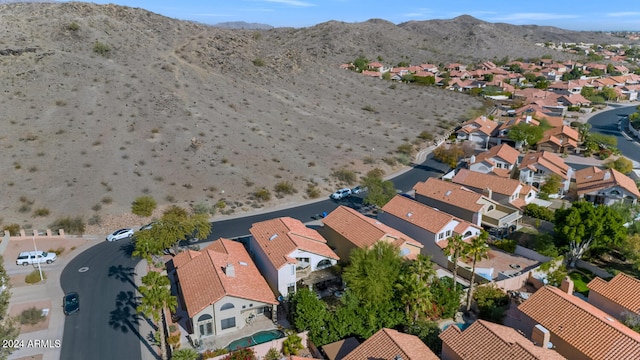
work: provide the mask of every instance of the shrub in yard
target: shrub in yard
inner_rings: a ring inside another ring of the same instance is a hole
[[[283,342],[282,346],[284,347],[282,351],[284,355],[297,355],[300,350],[304,348],[302,344],[302,339],[294,332],[290,332],[287,337]]]
[[[341,168],[337,170],[335,170],[331,175],[341,182],[351,185],[355,184],[356,180],[357,180],[356,173],[353,171],[346,168]]]
[[[319,197],[320,195],[320,191],[316,186],[312,184],[308,184],[306,191],[307,196],[310,198],[314,199]]]
[[[429,132],[425,130],[426,131],[422,131],[417,137],[423,140],[428,141],[433,140],[433,135]]]
[[[41,271],[35,270],[25,276],[25,282],[28,284],[33,284],[37,283],[41,281],[40,272]],[[42,273],[42,278],[46,280],[46,276],[44,270]]]
[[[225,358],[224,356],[223,360],[256,360],[257,358],[253,349],[249,348],[243,348],[234,351],[230,353]]]
[[[539,219],[549,221],[554,221],[554,212],[548,208],[535,204],[531,203],[524,207],[524,215],[533,217]]]
[[[47,252],[54,253],[58,256],[62,254],[65,250],[65,248],[63,247],[59,247],[56,249],[52,249],[47,250]]]
[[[274,191],[279,194],[291,195],[292,194],[297,193],[297,191],[292,183],[287,181],[283,181],[278,183],[274,186]]]
[[[475,290],[474,297],[478,306],[479,312],[479,318],[485,320],[497,323],[501,323],[509,306],[510,302],[509,296],[501,289],[491,285],[486,286],[480,286]]]
[[[42,314],[42,310],[35,307],[31,307],[22,311],[19,317],[20,319],[20,323],[24,325],[34,325],[44,320],[45,316]]]
[[[264,360],[280,360],[282,357],[281,353],[275,348],[270,348],[264,357]]]
[[[67,234],[71,234],[82,235],[85,230],[85,224],[82,217],[78,216],[73,218],[68,216],[67,217],[59,218],[54,221],[50,226],[51,229],[55,230],[59,229],[63,229]]]
[[[494,246],[500,249],[510,253],[514,253],[516,248],[517,244],[515,240],[507,239],[500,239],[494,243]]]
[[[180,334],[175,334],[168,336],[167,341],[173,350],[180,348]]]
[[[375,168],[367,172],[366,177],[369,178],[377,178],[382,179],[385,174],[385,171],[379,168]]]
[[[264,188],[260,188],[253,192],[253,196],[258,200],[263,202],[268,201],[271,199],[271,193],[268,189]]]
[[[397,147],[396,151],[400,154],[402,154],[408,156],[412,156],[414,151],[414,146],[410,143],[406,143]]]
[[[154,198],[150,196],[141,196],[134,200],[132,204],[132,210],[131,208],[132,213],[137,215],[146,217],[151,216],[157,205],[157,204]]]

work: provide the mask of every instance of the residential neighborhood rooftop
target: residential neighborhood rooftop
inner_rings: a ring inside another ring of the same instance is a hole
[[[578,196],[579,195],[615,186],[619,186],[631,193],[640,199],[640,192],[634,180],[614,169],[601,169],[597,166],[593,166],[576,171],[575,174]]]
[[[521,185],[520,181],[513,179],[505,178],[489,174],[485,174],[468,170],[469,169],[460,169],[457,174],[453,177],[452,182],[458,184],[484,190],[489,188],[492,192],[510,196],[515,193]]]
[[[612,280],[607,281],[599,277],[596,277],[586,285],[590,290],[596,292],[602,296],[626,309],[631,313],[634,313],[640,315],[640,280],[621,272],[611,279]]]
[[[535,165],[538,164],[564,179],[568,179],[569,167],[560,156],[548,151],[542,151],[538,152],[525,154],[522,158],[519,169],[527,168],[535,172],[537,169]]]
[[[383,328],[366,340],[355,349],[342,359],[345,360],[364,360],[368,359],[383,360],[396,360],[400,359],[407,360],[438,360],[439,358],[416,336],[399,332],[393,329]]]

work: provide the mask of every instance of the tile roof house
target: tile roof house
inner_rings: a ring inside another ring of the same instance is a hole
[[[588,168],[582,169],[575,172],[577,192],[579,198],[597,204],[601,204],[610,205],[617,202],[636,204],[640,196],[640,192],[634,181],[629,177],[621,173],[614,169],[601,169],[594,166]]]
[[[569,126],[563,125],[563,126],[550,129],[544,132],[543,138],[537,142],[536,147],[539,152],[544,150],[559,153],[567,153],[574,150],[578,147],[579,135],[577,131]]]
[[[505,143],[512,145],[514,148],[518,149],[522,147],[524,143],[514,141],[509,138],[508,133],[510,128],[518,124],[523,123],[529,124],[533,126],[539,126],[540,122],[532,117],[533,116],[523,113],[520,117],[514,118],[509,119],[499,125],[497,129],[491,139],[491,142],[499,145]]]
[[[533,201],[536,197],[537,191],[531,187],[527,187],[518,180],[501,177],[489,174],[483,174],[478,172],[474,172],[467,169],[460,169],[456,175],[452,178],[452,182],[466,187],[470,189],[483,194],[489,198],[495,200],[501,204],[514,206],[520,209],[523,206]],[[522,189],[526,189],[525,193],[521,195]]]
[[[624,321],[628,315],[634,314],[640,317],[640,280],[621,272],[608,281],[602,279],[598,276],[586,285],[589,289],[588,302],[611,315],[620,321]]]
[[[512,328],[482,320],[477,320],[464,330],[460,330],[457,326],[450,326],[439,335],[442,340],[442,360],[496,360],[501,359],[508,360],[512,359],[525,360],[560,360],[566,358],[555,351],[541,346],[543,342],[535,344]]]
[[[489,140],[497,127],[498,127],[498,123],[484,116],[480,116],[463,124],[461,128],[457,132],[457,140],[467,140],[476,143],[478,147],[486,148]]]
[[[351,251],[355,248],[360,248],[364,249],[369,248],[379,241],[383,241],[391,243],[397,247],[402,256],[412,259],[416,258],[424,246],[420,242],[401,232],[384,224],[377,220],[363,215],[354,209],[343,206],[339,206],[322,220],[323,226],[319,231],[327,241],[327,244],[334,249],[338,256],[346,262],[348,261]]]
[[[519,166],[520,174],[520,182],[540,188],[539,187],[546,182],[547,177],[551,174],[556,174],[561,178],[562,186],[560,190],[562,195],[567,193],[573,176],[574,170],[569,166],[565,162],[561,157],[553,153],[546,151],[542,151],[534,153],[528,153],[524,155]]]
[[[397,360],[401,359],[406,360],[440,360],[417,336],[399,332],[393,329],[383,328],[377,332],[344,357],[341,360]]]
[[[640,335],[613,318],[612,316],[581,299],[573,295],[573,282],[567,277],[563,282],[562,289],[551,286],[545,286],[539,289],[519,306],[520,319],[518,327],[525,335],[531,337],[537,324],[549,332],[549,339],[556,351],[569,359],[622,360],[640,359]]]
[[[275,293],[284,296],[297,291],[297,285],[301,281],[307,286],[311,286],[320,281],[329,280],[325,277],[333,277],[330,271],[318,272],[336,264],[339,259],[338,255],[328,246],[326,241],[317,231],[307,227],[299,220],[288,217],[283,217],[254,223],[250,229],[250,250],[257,266]]]
[[[471,223],[398,194],[382,208],[378,215],[378,219],[383,223],[408,235],[422,243],[423,247],[420,253],[430,256],[434,262],[447,269],[449,260],[442,250],[446,246],[448,237],[458,233],[466,240],[481,233],[481,228]]]
[[[272,291],[245,249],[242,243],[226,239],[219,239],[200,251],[191,250],[177,254],[172,260],[173,264],[180,307],[186,311],[189,317],[188,326],[195,339],[211,336],[225,334],[241,329],[248,323],[248,319],[264,315],[270,317],[277,313],[273,310],[278,303]]]
[[[416,201],[450,214],[479,226],[506,228],[513,226],[517,227],[521,215],[519,211],[512,207],[503,205],[481,194],[457,184],[439,179],[434,178],[430,178],[423,182],[417,183],[414,187]]]
[[[484,173],[493,173],[496,175],[504,177],[509,177],[513,168],[518,165],[518,159],[520,152],[506,143],[492,147],[488,150],[471,157],[469,168],[473,171]]]

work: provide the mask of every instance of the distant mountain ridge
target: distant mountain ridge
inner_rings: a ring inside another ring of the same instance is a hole
[[[259,30],[266,30],[274,28],[273,26],[267,24],[257,23],[252,23],[241,21],[236,21],[234,22],[222,22],[214,24],[212,26],[221,28],[232,29],[238,29]]]

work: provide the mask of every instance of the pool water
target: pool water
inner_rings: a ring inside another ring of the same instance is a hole
[[[241,348],[249,347],[267,342],[272,340],[277,339],[284,337],[284,332],[277,330],[270,330],[268,331],[262,331],[254,334],[250,336],[239,339],[232,342],[226,347],[227,350],[232,351]]]
[[[453,325],[457,326],[460,330],[464,331],[465,329],[471,325],[472,324],[462,323],[456,323],[454,324],[449,324],[445,325],[442,329],[442,331],[445,331],[449,326]]]

